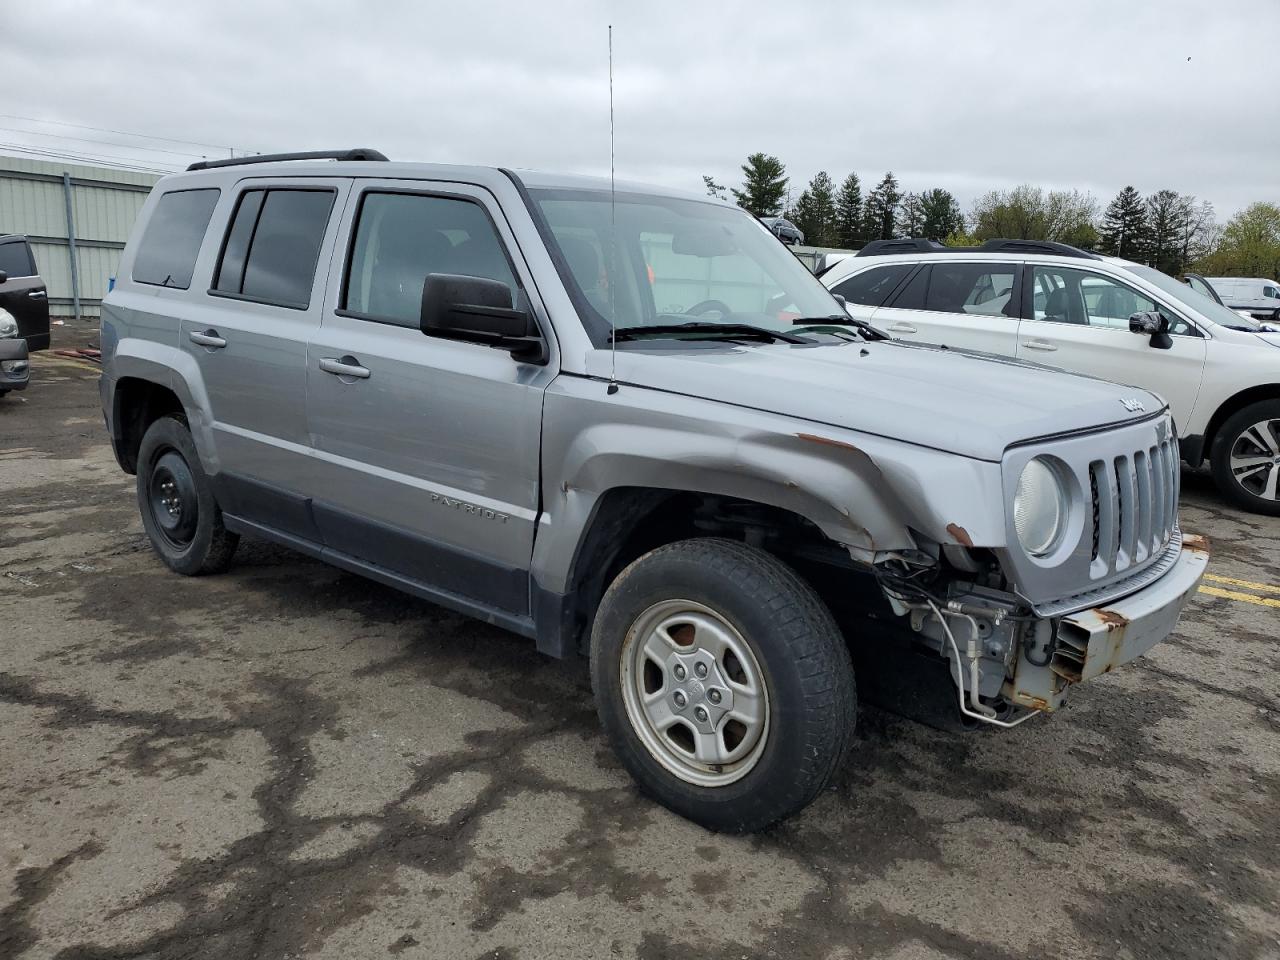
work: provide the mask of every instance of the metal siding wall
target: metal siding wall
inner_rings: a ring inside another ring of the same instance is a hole
[[[64,204],[61,184],[6,177],[4,169],[0,167],[0,233],[12,233],[66,237]]]
[[[31,242],[37,265],[49,291],[51,313],[55,316],[72,316],[72,289],[64,194],[61,179],[64,172],[71,174],[73,210],[77,240],[101,241],[124,246],[137,215],[157,177],[150,174],[76,164],[65,164],[11,157],[0,157],[0,232],[57,238],[64,243]],[[122,250],[114,248],[76,246],[82,315],[95,318],[100,312],[97,302],[107,293],[108,278],[115,275]],[[30,179],[34,176],[54,179]]]

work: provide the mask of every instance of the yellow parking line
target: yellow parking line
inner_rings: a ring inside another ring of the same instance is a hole
[[[1280,599],[1254,596],[1250,594],[1208,586],[1201,586],[1198,592],[1209,595],[1280,609]]]
[[[1206,573],[1204,579],[1210,581],[1227,585],[1246,588],[1256,591],[1274,593],[1280,593],[1280,586],[1264,584]]]

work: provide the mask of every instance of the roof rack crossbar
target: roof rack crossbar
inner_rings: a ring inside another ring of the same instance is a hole
[[[915,238],[895,238],[868,242],[856,255],[861,256],[877,256],[898,253],[1037,253],[1089,259],[1101,259],[1097,254],[1063,243],[1050,241],[996,238],[988,240],[978,246],[947,246],[934,240]]]
[[[388,158],[378,150],[367,148],[355,148],[346,150],[298,152],[257,155],[233,158],[197,161],[188,166],[187,171],[193,171],[250,164],[297,160],[315,160],[319,159],[349,161],[372,161],[387,162]]]

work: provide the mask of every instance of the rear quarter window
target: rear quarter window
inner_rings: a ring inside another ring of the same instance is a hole
[[[133,265],[132,278],[135,282],[184,289],[189,288],[195,263],[214,208],[220,195],[219,189],[169,191],[161,197],[144,230]]]

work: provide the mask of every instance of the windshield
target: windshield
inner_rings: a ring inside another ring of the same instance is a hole
[[[761,223],[744,211],[708,202],[620,192],[612,205],[609,192],[581,190],[531,190],[531,194],[543,220],[544,239],[553,247],[561,274],[594,344],[604,347],[610,340],[612,319],[619,330],[641,331],[643,327],[671,326],[692,321],[702,324],[747,325],[788,333],[795,319],[845,317],[843,310],[822,285]]]
[[[1252,322],[1200,292],[1153,268],[1136,264],[1126,264],[1127,269],[1134,274],[1141,277],[1194,309],[1212,322],[1231,328],[1244,328],[1257,326]]]

